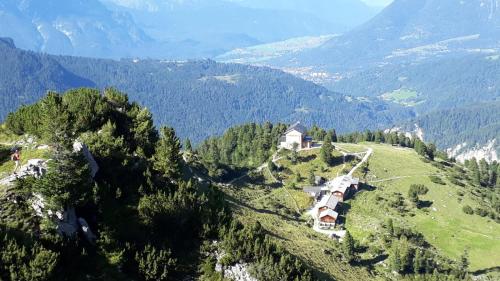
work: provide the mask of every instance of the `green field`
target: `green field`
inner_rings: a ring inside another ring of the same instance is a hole
[[[282,188],[272,189],[265,183],[258,185],[250,183],[261,181],[264,176],[256,174],[256,177],[245,182],[240,182],[238,186],[223,189],[232,205],[236,216],[244,223],[259,221],[275,241],[285,249],[303,260],[324,280],[374,280],[367,270],[361,267],[353,267],[348,265],[338,257],[338,246],[334,240],[328,239],[326,235],[317,233],[307,224],[308,217],[297,213],[296,208],[298,207],[301,214],[312,204],[311,198],[299,189]]]
[[[371,234],[376,234],[380,226],[390,215],[398,224],[412,227],[423,234],[428,242],[438,249],[441,253],[450,258],[457,259],[467,247],[470,255],[471,270],[487,269],[500,266],[500,224],[485,218],[467,215],[462,211],[462,207],[467,204],[476,208],[477,204],[470,196],[459,197],[458,192],[463,190],[465,194],[470,194],[465,188],[453,185],[445,180],[446,185],[438,185],[430,181],[429,175],[438,175],[444,180],[445,172],[421,160],[419,156],[412,150],[392,147],[388,145],[362,144],[363,147],[368,146],[375,150],[369,162],[370,171],[367,177],[369,183],[377,188],[373,191],[365,191],[357,195],[355,199],[351,201],[351,209],[347,217],[347,227],[357,239],[364,240]],[[381,205],[377,198],[387,198],[396,192],[406,195],[410,185],[415,183],[423,184],[429,188],[429,193],[420,199],[430,201],[432,205],[424,209],[412,209],[410,213],[403,216],[387,207]]]
[[[295,174],[300,173],[302,180],[294,183],[298,186],[310,186],[307,178],[311,170],[314,172],[314,175],[323,177],[326,179],[332,179],[344,173],[348,173],[353,166],[357,163],[358,159],[346,159],[348,160],[343,166],[343,154],[336,150],[333,152],[334,162],[332,166],[328,166],[320,159],[319,154],[320,149],[315,149],[313,150],[299,151],[299,163],[292,165],[291,161],[285,157],[276,163],[285,169],[280,175],[286,184],[293,182],[296,180]]]
[[[363,152],[370,146],[374,151],[369,161],[369,171],[365,180],[375,188],[371,191],[365,190],[346,202],[350,207],[346,219],[346,227],[362,245],[373,245],[373,236],[381,233],[381,226],[389,216],[394,220],[395,225],[411,228],[423,234],[426,240],[442,255],[451,259],[456,259],[463,253],[464,249],[468,248],[472,271],[493,269],[500,266],[500,224],[476,215],[466,215],[461,208],[467,204],[475,208],[478,203],[471,195],[459,196],[459,190],[466,194],[472,193],[467,188],[455,186],[448,182],[445,176],[448,172],[423,161],[413,150],[386,145],[369,143],[359,144],[337,144],[338,148],[352,153]],[[305,212],[311,205],[312,201],[301,189],[302,184],[296,184],[297,188],[271,188],[272,181],[268,169],[259,172],[232,187],[223,188],[235,208],[236,216],[244,222],[259,221],[279,244],[308,263],[324,280],[332,280],[332,275],[337,280],[373,280],[386,278],[390,275],[383,266],[374,266],[375,272],[381,273],[375,277],[368,272],[365,267],[350,266],[341,261],[337,254],[339,250],[338,244],[324,235],[314,232],[307,223],[309,219]],[[407,192],[410,185],[416,183],[423,184],[429,188],[428,194],[419,198],[431,204],[422,209],[413,208],[408,201],[408,212],[402,214],[380,203],[380,198],[390,198],[396,193],[401,193],[407,202]],[[303,162],[293,165],[287,160],[282,160],[278,163],[294,173],[287,176],[289,183],[294,181],[294,175],[298,170],[304,178],[313,165],[319,169],[321,163],[318,157],[319,150],[301,152]],[[342,170],[342,164],[338,163],[327,171],[325,176],[335,176],[338,171]],[[431,182],[429,175],[440,176],[447,184],[439,185]],[[361,254],[361,258],[367,261],[374,257],[368,252]],[[354,175],[362,176],[359,171]]]
[[[419,95],[416,91],[408,89],[399,89],[394,91],[386,93],[380,96],[381,99],[399,104],[406,106],[415,106],[419,104],[424,102],[424,100],[419,99]]]

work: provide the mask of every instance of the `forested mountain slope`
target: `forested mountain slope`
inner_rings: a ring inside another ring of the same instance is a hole
[[[0,66],[1,76],[5,82],[2,89],[3,108],[0,116],[5,117],[6,113],[20,105],[35,101],[43,95],[46,90],[56,90],[63,91],[71,87],[94,86],[99,88],[114,87],[129,93],[130,98],[149,108],[155,114],[155,124],[168,123],[174,127],[182,138],[188,137],[197,142],[211,135],[221,133],[229,126],[251,121],[257,122],[270,121],[293,122],[300,120],[307,124],[317,123],[326,127],[337,124],[337,129],[342,132],[365,129],[371,127],[387,127],[399,120],[403,120],[412,116],[411,111],[396,105],[389,105],[382,101],[357,101],[329,91],[324,88],[277,70],[234,64],[221,64],[210,61],[169,62],[152,60],[125,60],[119,61],[44,55],[19,50],[4,42],[0,47],[6,62]],[[52,64],[58,67],[58,73],[72,74],[73,79],[65,79],[63,84],[52,81],[58,77],[53,74]],[[34,88],[23,82],[22,77],[38,73],[42,73]],[[40,65],[44,61],[51,61],[48,65],[36,69],[28,68],[23,71],[15,65]],[[23,100],[18,97],[19,93],[27,97]],[[75,81],[68,86],[68,81]]]
[[[469,149],[481,147],[491,141],[497,141],[492,149],[496,151],[496,155],[500,155],[500,146],[497,142],[500,141],[500,102],[495,102],[486,104],[476,104],[471,106],[433,112],[418,117],[407,125],[405,128],[410,131],[414,129],[415,124],[423,130],[424,140],[436,143],[441,149],[454,148],[460,144],[463,153]]]
[[[202,167],[196,162],[187,163],[183,160],[180,142],[173,129],[166,127],[156,130],[148,110],[128,101],[126,95],[110,89],[102,93],[92,89],[77,89],[63,94],[49,93],[38,103],[11,113],[6,126],[2,125],[0,135],[0,279],[13,281],[36,280],[45,281],[62,280],[123,280],[158,281],[191,279],[222,280],[222,273],[214,271],[216,263],[229,267],[245,262],[259,269],[259,280],[276,280],[281,276],[287,276],[295,280],[311,281],[316,280],[308,266],[285,250],[278,247],[258,223],[244,225],[234,218],[222,192],[214,185],[204,180],[200,183],[194,173],[205,178]],[[22,169],[33,169],[33,175],[11,174],[14,165],[9,156],[11,147],[3,145],[7,141],[15,141],[11,144],[21,151]],[[74,143],[82,143],[89,149],[77,150]],[[90,166],[98,165],[97,173],[93,174]],[[22,141],[28,133],[31,141]]]

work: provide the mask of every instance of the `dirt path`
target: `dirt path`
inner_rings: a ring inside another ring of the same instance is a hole
[[[356,170],[364,164],[369,158],[372,154],[373,153],[373,149],[372,148],[368,148],[368,150],[364,153],[366,153],[362,159],[360,163],[359,163],[354,167],[353,168],[348,174],[348,176],[352,176]]]

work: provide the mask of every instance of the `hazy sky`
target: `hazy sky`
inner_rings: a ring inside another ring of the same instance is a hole
[[[385,6],[391,3],[394,0],[361,0],[368,4],[374,6]]]

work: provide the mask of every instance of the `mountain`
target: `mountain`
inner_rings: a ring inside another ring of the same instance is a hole
[[[375,17],[366,23],[342,36],[335,38],[315,49],[307,51],[293,58],[300,64],[321,66],[330,71],[338,71],[347,69],[366,68],[371,64],[376,65],[401,61],[415,61],[440,53],[464,53],[472,51],[476,48],[497,50],[500,37],[500,10],[498,0],[489,1],[477,0],[466,1],[450,0],[396,0]],[[286,58],[280,61],[286,63]]]
[[[410,122],[403,126],[404,130],[411,131],[417,127],[421,131],[424,141],[433,142],[441,149],[447,149],[451,155],[460,159],[460,160],[469,159],[475,156],[478,159],[486,159],[490,161],[497,160],[500,153],[500,102],[481,103],[447,110],[435,111],[419,116]],[[473,153],[478,150],[480,153]]]
[[[305,0],[275,0],[271,1],[261,0],[232,0],[232,2],[236,2],[243,6],[261,9],[283,10],[298,11],[309,13],[325,21],[341,24],[346,27],[345,31],[351,28],[361,24],[367,21],[379,12],[379,8],[369,7],[364,2],[355,0],[317,0],[313,2]]]
[[[285,43],[235,50],[218,57],[222,61],[241,62],[268,66],[281,69],[300,77],[322,85],[333,91],[360,97],[371,97],[412,108],[419,114],[424,116],[429,113],[471,107],[483,103],[496,102],[500,100],[500,85],[497,77],[500,72],[500,1],[496,0],[491,1],[475,0],[468,1],[448,0],[395,0],[375,17],[364,24],[342,35],[333,37],[325,41],[319,39],[304,41],[310,44],[297,44],[295,48],[285,49],[281,46],[295,46]],[[445,139],[433,138],[445,145],[457,145],[450,136],[441,136]],[[477,143],[475,138],[471,133],[468,143]],[[499,134],[498,128],[493,126],[495,134]],[[467,132],[466,126],[457,126]]]
[[[15,48],[13,40],[4,38],[0,38],[0,59],[3,63],[0,66],[0,97],[1,118],[4,118],[7,113],[14,110],[21,104],[28,104],[36,101],[48,90],[62,91],[68,89],[78,87],[92,87],[96,85],[91,81],[76,75],[62,66],[49,55],[39,54]]]
[[[292,37],[318,35],[342,32],[352,25],[342,19],[336,19],[340,12],[334,13],[327,19],[319,16],[315,13],[309,13],[308,10],[287,8],[293,4],[291,2],[286,5],[247,5],[243,2],[218,0],[202,1],[150,1],[138,3],[137,1],[106,0],[108,7],[113,10],[124,11],[130,14],[150,36],[157,39],[180,43],[188,41],[199,46],[201,53],[191,53],[191,57],[212,57],[232,49],[287,39]],[[309,2],[304,6],[311,7],[317,6]],[[360,13],[363,13],[363,9],[370,10],[366,7],[360,6]],[[356,9],[352,7],[351,12]],[[332,4],[327,8],[332,8]]]
[[[15,0],[6,0],[0,3],[0,36],[14,38],[21,48],[61,55],[73,55],[108,58],[139,57],[143,58],[178,59],[213,57],[233,49],[288,39],[293,37],[322,35],[342,32],[366,20],[374,14],[373,10],[357,1],[338,0],[334,3],[316,5],[309,2],[299,1],[287,4],[283,2],[279,5],[246,5],[240,2],[220,0],[191,0],[187,1],[165,0],[136,1],[126,0],[100,0],[78,1],[49,0],[42,3],[34,0],[19,1]],[[345,13],[351,13],[354,17],[345,17]],[[329,13],[323,9],[334,11]]]
[[[99,0],[78,1],[51,0],[42,2],[29,0],[25,1],[5,0],[0,7],[1,16],[0,21],[0,35],[14,38],[21,48],[57,54],[109,57],[112,53],[116,56],[131,56],[131,49],[138,48],[151,41],[141,29],[137,27],[129,15],[108,10]]]
[[[0,66],[0,75],[4,82],[1,89],[2,103],[7,106],[2,106],[1,118],[20,105],[36,101],[48,90],[64,91],[74,87],[96,87],[102,89],[112,86],[129,93],[131,99],[149,108],[156,116],[156,124],[168,124],[174,127],[182,138],[190,137],[196,143],[208,136],[222,133],[228,126],[251,121],[256,122],[270,121],[293,122],[300,120],[307,124],[317,123],[326,127],[334,127],[340,132],[344,132],[372,127],[382,128],[413,116],[412,111],[396,105],[389,105],[382,101],[359,100],[329,91],[322,87],[277,70],[266,68],[233,64],[221,64],[210,60],[177,62],[153,60],[124,60],[120,61],[77,57],[44,55],[16,49],[11,42],[4,40],[0,47],[5,63]],[[31,77],[32,83],[26,83],[25,76]]]

